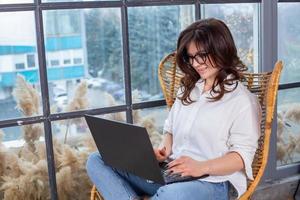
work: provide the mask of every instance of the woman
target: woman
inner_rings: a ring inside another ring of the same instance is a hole
[[[175,159],[167,165],[170,173],[179,173],[183,176],[192,176],[197,177],[209,173],[208,177],[192,181],[175,183],[162,186],[158,184],[152,183],[128,173],[119,171],[104,164],[99,153],[95,153],[90,156],[87,163],[87,170],[90,177],[106,200],[115,199],[138,199],[142,197],[156,200],[217,199],[228,199],[228,188],[229,184],[233,185],[239,196],[246,191],[247,183],[246,178],[253,179],[251,166],[260,134],[260,108],[257,98],[252,94],[240,82],[241,72],[247,69],[237,55],[237,51],[231,34],[227,26],[222,21],[211,18],[195,22],[181,32],[177,44],[176,62],[184,74],[181,81],[182,85],[178,92],[177,97],[164,124],[164,138],[161,148],[154,150],[158,161],[163,161],[168,158]]]

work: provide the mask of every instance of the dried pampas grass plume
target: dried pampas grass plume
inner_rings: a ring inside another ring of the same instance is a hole
[[[110,119],[118,121],[125,121],[125,117],[124,113],[116,112],[118,113],[111,113],[104,115],[104,117]],[[117,105],[117,103],[114,97],[110,94],[106,92],[104,92],[104,99],[106,99],[108,103],[108,106],[113,106]]]
[[[86,81],[82,81],[77,87],[72,101],[67,105],[66,110],[67,112],[79,110],[83,110],[87,108],[89,104],[86,96],[87,94],[87,85]],[[64,144],[68,143],[67,142],[67,137],[69,129],[70,124],[72,123],[76,124],[80,124],[82,123],[82,119],[80,118],[78,119],[69,119],[67,122],[67,127],[64,140]]]
[[[284,143],[283,137],[284,131],[284,123],[281,113],[278,113],[277,118],[277,142],[282,143]]]
[[[0,150],[0,183],[1,181],[2,183],[1,178],[4,175],[12,177],[18,177],[21,173],[19,165],[19,159],[16,153],[15,153],[4,147],[3,146]]]
[[[89,132],[88,134],[87,134],[81,138],[82,140],[82,147],[83,145],[86,149],[87,147],[87,152],[91,153],[92,152],[97,151],[97,148],[92,136]]]
[[[4,181],[3,185],[0,189],[4,191],[4,200],[19,199],[30,200],[34,200],[49,199],[49,189],[47,168],[47,164],[45,160],[41,160],[35,165],[29,162],[23,162],[20,166],[22,170],[23,174],[16,178],[14,178],[7,176],[3,177]]]
[[[73,181],[71,168],[68,166],[61,168],[57,174],[56,172],[57,185],[58,195],[59,199],[63,200],[67,200],[71,199],[70,196],[72,193],[74,189],[74,181]]]
[[[78,151],[69,147],[70,146],[66,145],[62,148],[62,153],[63,154],[59,155],[59,159],[58,159],[60,163],[59,168],[62,169],[69,167],[71,171],[72,176],[72,180],[70,183],[69,187],[64,189],[66,192],[69,188],[73,188],[68,192],[68,196],[62,194],[63,198],[70,199],[85,199],[89,196],[89,192],[91,185],[91,183],[89,179],[86,174],[85,164],[89,153],[85,151]],[[67,180],[60,179],[62,180],[58,180],[58,185],[62,185]],[[64,174],[67,176],[67,169]],[[63,181],[60,184],[59,181]]]
[[[43,135],[43,128],[41,124],[29,124],[31,125],[26,125],[22,126],[23,132],[23,136],[26,143],[33,143],[38,140],[39,140],[40,136]]]
[[[23,155],[22,156],[22,158],[28,161],[33,161],[34,163],[38,161],[39,159],[39,157],[36,151],[36,146],[38,141],[40,137],[43,133],[43,128],[41,124],[29,124],[31,125],[26,125],[22,126],[23,137],[26,143],[24,145],[20,150],[19,152],[19,156]]]
[[[140,125],[146,128],[148,133],[149,133],[150,140],[153,146],[153,147],[157,148],[161,142],[162,138],[162,135],[155,129],[157,129],[155,125],[155,119],[151,116],[145,116],[142,120]]]
[[[286,162],[287,162],[285,158],[286,156],[286,152],[284,147],[282,143],[277,143],[277,160],[279,160],[282,165],[283,163],[286,164]]]
[[[296,103],[294,104],[289,105],[288,109],[285,113],[285,117],[284,115],[285,118],[293,121],[296,122],[300,123],[300,104],[297,103],[296,105]]]
[[[104,94],[104,99],[106,99],[108,103],[108,106],[112,106],[117,105],[117,103],[114,97],[110,94],[106,92],[104,92],[103,96]]]
[[[80,110],[85,109],[88,107],[88,100],[86,96],[87,92],[87,85],[86,81],[82,81],[77,87],[75,91],[74,97],[73,98],[71,102],[67,105],[66,110],[67,112],[72,111]]]
[[[12,93],[17,103],[17,108],[26,116],[30,116],[39,114],[39,95],[36,89],[34,89],[32,85],[26,82],[25,78],[21,75],[18,74],[16,80],[16,85]]]
[[[76,153],[75,150],[74,150],[67,145],[64,145],[62,149],[62,151],[58,158],[60,163],[60,166],[58,167],[72,166],[78,162],[77,159]]]

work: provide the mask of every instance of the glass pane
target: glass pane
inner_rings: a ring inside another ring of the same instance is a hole
[[[144,127],[146,127],[147,130],[151,141],[154,147],[158,147],[162,139],[163,128],[165,119],[167,118],[168,112],[167,107],[163,106],[164,107],[146,108],[148,109],[137,110],[133,110],[133,119],[134,123]]]
[[[10,4],[25,3],[32,3],[35,1],[33,0],[0,0],[0,4]]]
[[[258,49],[259,43],[259,3],[246,3],[240,4],[234,3],[236,4],[202,4],[202,9],[201,13],[203,18],[208,18],[212,17],[217,18],[223,20],[227,24],[233,35],[238,51],[238,53],[241,59],[247,66],[249,71],[253,72],[258,72],[258,57],[259,53]]]
[[[300,131],[299,133],[300,127],[300,103],[299,99],[300,93],[299,87],[294,89],[280,90],[278,96],[278,113],[277,118],[278,122],[277,127],[277,165],[280,166],[298,162],[300,161]]]
[[[0,194],[1,199],[26,199],[49,199],[50,193],[49,181],[47,163],[46,151],[44,134],[43,130],[44,130],[43,124],[33,124],[15,127],[12,127],[0,129],[0,173],[1,177],[7,177],[2,179],[1,180],[0,185],[1,189]]]
[[[104,9],[59,10],[51,11],[44,11],[44,19],[46,39],[45,40],[47,65],[50,98],[51,112],[62,112],[95,108],[124,104],[125,98],[122,46],[120,8],[106,8]]]
[[[86,172],[85,165],[88,155],[93,152],[97,150],[95,143],[92,137],[88,127],[84,118],[74,118],[76,119],[71,119],[52,122],[53,137],[54,139],[55,159],[57,168],[56,169],[57,184],[59,189],[58,192],[59,199],[89,199],[90,195],[89,191],[91,190],[92,184],[89,179]],[[102,117],[116,120],[120,117],[125,116],[124,113],[116,113],[112,114],[102,115],[98,117]],[[76,183],[73,187],[68,189],[67,186],[73,182]]]
[[[299,58],[300,52],[300,25],[298,21],[300,17],[300,13],[299,11],[300,7],[300,3],[278,3],[278,58],[284,62],[284,66],[283,71],[280,82],[282,83],[299,82],[300,80],[300,56]]]
[[[0,36],[0,111],[0,119],[7,119],[25,116],[35,116],[41,114],[42,110],[40,91],[39,73],[35,28],[34,12],[2,12],[0,15],[0,25],[1,29]]]
[[[137,91],[141,95],[141,99],[133,99],[134,102],[141,101],[162,99],[163,97],[158,79],[158,66],[161,59],[168,54],[176,50],[176,46],[177,38],[181,30],[194,21],[194,6],[186,5],[188,6],[165,6],[159,7],[155,6],[151,7],[132,7],[128,8],[129,43],[130,49],[130,58],[132,81],[132,89]]]

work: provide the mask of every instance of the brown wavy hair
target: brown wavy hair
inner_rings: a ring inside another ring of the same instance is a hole
[[[224,95],[224,94],[235,90],[238,84],[236,80],[239,80],[243,78],[242,72],[247,70],[247,68],[240,59],[237,54],[237,50],[231,33],[225,23],[220,20],[214,18],[210,18],[197,21],[193,23],[180,33],[177,43],[176,60],[178,66],[184,74],[184,77],[180,80],[183,87],[183,94],[179,98],[184,105],[188,105],[194,102],[190,97],[190,93],[195,86],[196,82],[201,78],[194,68],[189,65],[186,61],[188,58],[187,48],[191,42],[194,42],[198,50],[202,49],[203,51],[208,53],[208,59],[206,59],[213,67],[217,67],[219,70],[215,79],[210,93],[214,93],[216,95],[207,98],[213,101],[219,101]],[[231,90],[226,90],[225,85],[232,85],[235,84],[235,87]],[[216,86],[220,85],[220,90],[216,90]],[[230,78],[226,77],[231,74]]]

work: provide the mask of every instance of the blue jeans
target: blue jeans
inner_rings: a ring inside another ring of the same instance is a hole
[[[174,183],[173,184],[163,185],[152,183],[130,173],[115,169],[109,166],[104,164],[102,158],[98,152],[94,152],[88,158],[86,166],[88,175],[105,200],[126,200],[139,199],[140,196],[150,196],[152,200],[201,200],[203,199],[208,200],[228,200],[228,182],[214,183],[196,180],[194,181]]]

